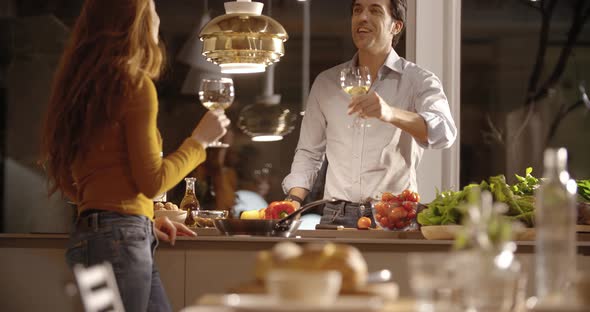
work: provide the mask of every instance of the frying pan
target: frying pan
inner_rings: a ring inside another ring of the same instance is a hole
[[[297,230],[301,222],[300,220],[295,220],[296,217],[307,210],[319,205],[327,203],[334,203],[341,202],[341,200],[331,199],[326,200],[319,200],[308,203],[287,216],[279,220],[253,220],[231,219],[215,219],[214,222],[216,228],[223,234],[228,236],[235,235],[273,236],[282,237],[288,237]]]

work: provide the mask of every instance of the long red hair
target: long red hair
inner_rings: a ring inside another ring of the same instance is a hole
[[[52,194],[65,186],[72,183],[71,166],[76,157],[83,156],[92,143],[91,138],[104,127],[118,119],[125,100],[135,89],[139,88],[144,74],[155,80],[160,75],[164,61],[164,51],[154,39],[156,30],[152,25],[155,17],[150,7],[150,0],[86,0],[73,29],[70,40],[64,51],[54,77],[45,123],[41,135],[41,162],[47,174],[50,184],[49,193]]]

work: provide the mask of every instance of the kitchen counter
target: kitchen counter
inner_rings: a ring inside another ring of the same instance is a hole
[[[176,246],[161,243],[159,248],[190,248],[204,244],[211,244],[227,246],[239,245],[243,246],[250,243],[258,246],[263,245],[273,245],[277,242],[288,240],[300,243],[314,243],[330,241],[330,242],[351,244],[365,250],[368,246],[388,249],[388,245],[398,248],[415,249],[422,252],[426,249],[448,250],[452,246],[453,240],[426,240],[419,231],[413,232],[396,232],[377,230],[358,230],[354,229],[334,230],[301,230],[296,232],[289,238],[237,235],[239,236],[228,236],[220,235],[216,229],[196,229],[198,237],[178,237]],[[0,233],[0,248],[65,248],[68,235],[59,233],[34,233],[30,234],[20,233]],[[590,233],[578,233],[577,237],[578,253],[590,257]],[[525,240],[516,242],[518,246],[518,253],[529,253],[534,252],[534,240]]]
[[[215,229],[198,229],[198,238],[179,237],[174,247],[166,243],[161,243],[156,254],[156,261],[169,297],[175,310],[191,304],[202,295],[209,293],[222,293],[233,287],[252,282],[254,278],[253,270],[258,251],[269,249],[278,242],[288,240],[300,243],[321,243],[327,241],[350,244],[358,248],[366,259],[370,271],[388,269],[392,271],[394,280],[400,285],[400,295],[409,296],[407,264],[407,254],[413,252],[448,252],[452,245],[452,240],[425,240],[419,232],[391,232],[376,230],[327,230],[299,231],[291,238],[240,236],[220,236]],[[78,311],[77,299],[65,296],[64,286],[73,280],[71,274],[65,264],[64,254],[67,243],[67,234],[0,234],[0,284],[0,301],[5,311]],[[590,271],[590,233],[578,233],[578,262],[580,270]],[[520,260],[524,263],[530,278],[532,271],[534,241],[519,241],[517,253]],[[30,294],[35,294],[37,300],[30,300]],[[529,283],[530,290],[533,283]]]

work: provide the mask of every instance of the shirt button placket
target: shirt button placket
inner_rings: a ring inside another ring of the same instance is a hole
[[[354,129],[354,142],[352,151],[353,163],[352,173],[353,181],[353,189],[352,200],[355,201],[359,199],[361,195],[361,171],[362,161],[361,156],[363,144],[363,130],[360,126]]]

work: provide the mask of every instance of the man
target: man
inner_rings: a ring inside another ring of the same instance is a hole
[[[393,48],[398,42],[404,28],[407,6],[406,0],[353,0],[352,13],[352,38],[358,50],[352,60],[327,70],[319,74],[312,86],[301,128],[300,136],[290,174],[283,180],[283,189],[288,194],[287,199],[300,203],[307,195],[313,184],[324,157],[328,160],[324,198],[334,198],[349,201],[341,204],[327,204],[320,223],[339,224],[354,228],[359,217],[364,216],[372,217],[370,206],[365,203],[372,198],[378,198],[382,192],[401,193],[404,189],[417,190],[416,171],[425,148],[449,148],[455,140],[457,132],[441,82],[434,74],[398,56]],[[368,94],[352,98],[341,89],[339,82],[340,69],[353,66],[367,66],[373,80]],[[356,115],[362,118],[363,127],[349,127]]]

